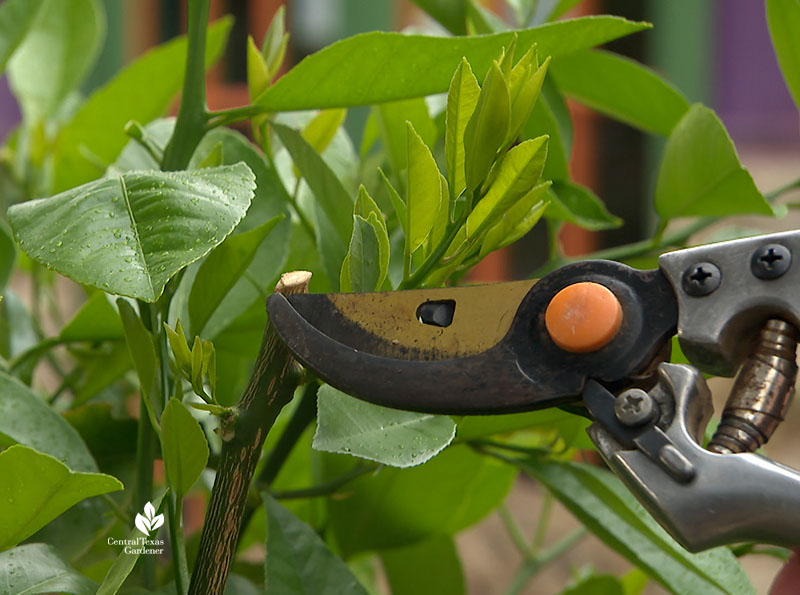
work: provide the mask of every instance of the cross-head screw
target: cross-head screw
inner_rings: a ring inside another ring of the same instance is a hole
[[[767,244],[755,250],[751,258],[751,271],[757,278],[765,280],[775,279],[780,277],[790,268],[792,257],[790,250],[784,246],[779,244]]]
[[[650,421],[656,415],[656,405],[654,400],[648,393],[641,389],[633,388],[622,393],[615,399],[614,409],[616,417],[623,425],[630,426],[637,426],[642,425]]]
[[[685,270],[682,279],[682,289],[689,295],[695,297],[700,297],[708,295],[714,292],[720,285],[722,276],[719,268],[711,262],[699,262],[692,265]]]

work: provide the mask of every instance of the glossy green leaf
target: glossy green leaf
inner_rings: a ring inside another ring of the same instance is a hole
[[[179,499],[183,497],[195,483],[206,466],[209,454],[208,444],[203,430],[184,404],[172,397],[164,409],[161,419],[161,450],[164,461],[167,480]]]
[[[354,215],[354,225],[349,250],[343,266],[347,266],[347,280],[350,287],[342,290],[356,292],[373,291],[377,289],[381,280],[380,246],[376,229],[365,219],[358,215]]]
[[[494,62],[483,82],[477,104],[465,128],[464,135],[464,150],[465,182],[468,190],[474,190],[486,177],[498,151],[505,140],[509,128],[510,108],[510,97],[507,85],[498,65]]]
[[[417,5],[449,31],[452,35],[465,35],[467,32],[465,26],[468,0],[411,0]]]
[[[31,27],[44,0],[6,0],[0,7],[0,74],[4,71],[8,60],[23,40]]]
[[[0,446],[18,444],[28,446],[38,451],[55,457],[76,471],[97,472],[97,466],[88,449],[74,428],[46,404],[44,400],[16,379],[0,371]]]
[[[504,144],[510,144],[517,139],[523,126],[528,120],[538,100],[550,63],[549,57],[539,66],[534,59],[522,74],[517,72],[524,64],[518,64],[512,72],[512,80],[510,86],[511,110],[508,133]],[[533,47],[526,56],[535,51]],[[520,79],[515,83],[514,76]]]
[[[800,39],[798,35],[800,28],[800,4],[795,0],[766,0],[766,16],[772,42],[785,82],[799,110],[800,108]]]
[[[333,139],[337,131],[344,121],[347,111],[344,109],[328,109],[321,111],[313,117],[303,129],[301,135],[306,141],[316,152],[321,153],[326,149]]]
[[[96,473],[73,472],[61,462],[50,455],[40,453],[26,446],[14,445],[0,453],[0,497],[3,505],[0,509],[0,550],[8,549],[19,543],[78,502],[86,498],[123,489],[122,483],[112,476]]]
[[[78,341],[93,341],[120,340],[124,338],[123,328],[118,314],[106,295],[101,292],[96,292],[84,303],[75,315],[61,330],[59,338],[63,342]]]
[[[407,157],[407,122],[411,123],[426,145],[433,146],[436,140],[437,131],[436,126],[428,111],[428,107],[424,98],[418,97],[399,101],[382,103],[374,108],[375,117],[381,139],[393,171],[399,177],[408,166]]]
[[[496,223],[488,229],[482,242],[479,255],[481,259],[491,252],[504,247],[518,240],[528,233],[544,214],[550,203],[546,199],[549,182],[537,186],[506,210]]]
[[[19,103],[25,119],[31,123],[52,116],[67,95],[78,86],[94,62],[105,34],[105,21],[104,14],[97,0],[45,0],[37,13],[28,33],[8,63],[9,82]]]
[[[261,244],[276,225],[282,220],[284,216],[278,216],[247,232],[231,236],[213,251],[200,266],[194,281],[188,302],[188,309],[190,318],[192,335],[201,335],[209,319],[228,293],[248,268]]]
[[[353,200],[340,181],[318,153],[308,144],[299,132],[285,125],[273,123],[272,126],[291,156],[294,163],[309,186],[319,204],[332,225],[343,245],[347,245],[351,234],[352,224],[351,216]]]
[[[365,591],[342,561],[333,554],[314,530],[283,507],[269,495],[264,494],[264,503],[267,513],[267,532],[265,570],[265,588],[268,592],[298,595],[367,595]]]
[[[408,220],[406,203],[394,187],[391,182],[385,174],[382,169],[378,168],[379,173],[385,186],[394,210],[403,230],[404,234],[408,234]]]
[[[628,58],[604,51],[586,50],[562,57],[554,62],[551,70],[558,86],[565,94],[604,114],[645,131],[667,136],[689,108],[686,98],[673,86],[652,70]],[[596,84],[601,79],[603,84]]]
[[[253,100],[266,90],[269,85],[270,80],[267,63],[260,49],[256,44],[252,36],[247,36],[247,81],[250,100]]]
[[[145,328],[141,320],[128,302],[119,297],[117,303],[129,352],[139,379],[140,389],[152,423],[154,427],[159,427],[157,422],[161,414],[159,378],[157,359],[152,335]]]
[[[410,467],[424,463],[442,451],[454,439],[456,427],[449,417],[395,410],[358,400],[328,385],[324,385],[319,391],[318,402],[318,425],[314,440],[314,448],[323,451],[353,455],[396,467]]]
[[[528,120],[524,123],[520,133],[520,139],[525,140],[542,135],[548,135],[548,156],[542,176],[545,179],[564,180],[569,178],[568,166],[570,159],[572,136],[571,120],[564,101],[556,87],[546,79],[543,84],[540,96]]]
[[[80,108],[72,120],[61,130],[55,149],[53,177],[53,192],[60,192],[95,179],[104,172],[98,170],[97,163],[111,164],[129,140],[124,131],[125,124],[132,119],[145,124],[163,115],[182,86],[187,43],[183,35],[145,53],[123,69],[105,85],[96,90]],[[226,17],[210,25],[207,30],[206,51],[206,66],[213,64],[223,52],[233,20]]]
[[[754,593],[754,589],[740,565],[729,549],[722,547],[695,554],[688,553],[663,530],[641,506],[630,492],[608,471],[584,464],[529,459],[519,462],[520,467],[542,483],[590,530],[608,545],[672,591],[678,593],[724,593],[735,594]]]
[[[461,563],[452,538],[448,536],[440,536],[406,547],[387,550],[380,553],[382,565],[390,586],[392,595],[463,595],[466,591]]]
[[[455,197],[459,196],[466,186],[464,168],[464,132],[477,103],[480,92],[480,87],[467,61],[463,59],[459,65],[451,81],[447,98],[446,113],[445,152],[447,175],[451,196]]]
[[[242,219],[250,204],[255,186],[253,172],[244,164],[186,172],[129,172],[117,177],[101,179],[46,199],[38,199],[11,207],[8,212],[10,222],[22,249],[32,258],[79,282],[101,288],[107,292],[153,302],[160,296],[167,281],[180,269],[203,256],[224,239]]]
[[[408,246],[411,253],[422,245],[430,233],[443,201],[441,194],[440,175],[436,162],[430,150],[410,123],[407,126],[408,167],[407,178],[407,200],[406,204],[407,214]]]
[[[655,208],[663,222],[678,216],[730,215],[746,213],[772,215],[773,211],[756,187],[749,173],[740,163],[735,148],[722,123],[712,110],[697,103],[686,114],[675,127],[667,142],[659,170],[655,192]]]
[[[267,70],[270,80],[277,74],[284,60],[290,35],[286,32],[285,15],[285,5],[280,5],[276,11],[265,35],[262,45],[261,52],[267,65]]]
[[[602,201],[588,188],[571,181],[556,181],[548,193],[550,205],[544,215],[550,219],[569,222],[590,230],[599,230],[615,228],[622,224],[622,220],[608,212]]]
[[[451,535],[479,521],[502,502],[516,477],[516,469],[478,454],[464,444],[449,447],[425,464],[406,469],[385,467],[369,475],[348,483],[346,490],[349,497],[328,500],[329,524],[344,556],[350,556],[358,552],[404,546],[439,535]],[[352,468],[352,458],[329,454],[325,459],[325,478],[332,479]]]
[[[521,47],[537,44],[541,55],[559,56],[605,43],[650,27],[648,23],[635,23],[618,17],[602,16],[569,20],[520,31],[475,37],[431,37],[382,32],[365,33],[335,43],[308,57],[282,77],[256,101],[271,111],[283,111],[373,104],[446,92],[455,69],[463,56],[467,59],[479,79],[485,76],[502,46],[508,46],[515,34]]]
[[[494,224],[505,212],[510,207],[534,188],[539,180],[544,167],[547,154],[547,137],[539,137],[521,143],[509,150],[497,167],[497,173],[489,189],[477,204],[467,218],[466,227],[466,237],[469,239],[479,234],[485,229]]]
[[[31,595],[39,593],[68,593],[76,595],[95,595],[97,588],[95,583],[67,564],[58,554],[53,546],[41,543],[34,543],[20,546],[4,552],[0,553],[0,593],[20,595],[24,594]]]

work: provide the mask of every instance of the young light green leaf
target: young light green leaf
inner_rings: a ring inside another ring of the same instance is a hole
[[[0,435],[0,446],[19,443],[57,458],[76,471],[94,472],[99,469],[86,445],[74,428],[44,402],[45,401],[16,379],[4,373],[0,372]]]
[[[186,36],[181,36],[146,53],[121,70],[114,78],[94,92],[79,109],[72,121],[60,131],[53,162],[53,192],[60,192],[95,179],[100,174],[95,163],[112,163],[129,140],[124,131],[125,124],[132,119],[146,124],[163,115],[182,86],[187,44]],[[206,67],[218,60],[225,46],[232,19],[226,17],[210,25],[207,31]]]
[[[405,469],[385,467],[367,477],[362,477],[349,483],[346,488],[348,498],[328,499],[329,527],[343,555],[348,557],[363,551],[380,550],[412,544],[437,535],[451,535],[477,522],[497,507],[504,499],[516,476],[516,471],[513,467],[476,453],[468,445],[452,445],[425,464]],[[359,462],[352,457],[324,456],[323,480],[330,480],[347,472]],[[416,447],[413,443],[404,445],[406,450]]]
[[[537,69],[532,65],[523,77],[517,89],[513,89],[511,95],[511,112],[508,133],[504,144],[508,145],[515,141],[524,125],[528,120],[537,102],[550,62],[549,56]]]
[[[272,123],[272,127],[291,156],[294,163],[308,184],[315,197],[334,229],[343,246],[347,245],[351,234],[352,224],[351,216],[353,200],[334,173],[321,157],[296,130],[280,124]]]
[[[546,78],[543,85],[540,95],[528,120],[524,123],[520,132],[520,138],[524,140],[542,135],[548,135],[548,156],[542,176],[546,179],[559,180],[565,180],[569,178],[568,164],[571,156],[572,128],[570,118],[563,98],[550,80]]]
[[[388,270],[390,258],[390,243],[388,235],[388,230],[382,213],[376,202],[371,197],[365,187],[361,185],[358,192],[354,207],[354,214],[366,219],[369,224],[373,227],[379,244],[379,259],[380,273],[376,288],[380,287],[386,277]]]
[[[347,111],[346,109],[329,109],[322,110],[313,117],[303,129],[302,136],[306,141],[316,152],[321,154],[328,146],[333,139],[337,131],[344,121]]]
[[[164,410],[161,420],[161,445],[167,481],[180,499],[187,494],[199,477],[206,465],[209,454],[208,444],[202,428],[183,403],[175,398],[171,398]]]
[[[171,350],[177,366],[179,370],[187,371],[191,370],[191,353],[189,349],[182,323],[179,319],[174,330],[164,323],[164,327]]]
[[[459,196],[466,186],[464,169],[464,135],[465,129],[475,109],[480,93],[480,87],[466,59],[462,59],[451,81],[447,98],[445,136],[445,155],[447,171],[447,175],[451,196],[455,197]]]
[[[697,103],[683,117],[674,128],[667,142],[659,170],[655,192],[655,208],[664,223],[673,217],[700,215],[728,215],[748,213],[767,215],[773,215],[772,209],[756,187],[749,173],[740,163],[735,148],[722,123],[712,110]]]
[[[257,251],[267,236],[282,219],[283,215],[278,215],[265,223],[249,231],[231,236],[210,253],[200,267],[194,280],[188,300],[188,309],[190,320],[191,335],[201,335],[209,319],[226,296],[250,265]]]
[[[272,85],[256,102],[273,112],[373,104],[446,92],[455,67],[465,56],[479,79],[487,73],[500,48],[508,45],[516,33],[520,46],[527,47],[537,42],[540,54],[555,57],[601,44],[650,27],[648,23],[636,23],[616,17],[595,16],[559,22],[521,31],[474,37],[430,37],[381,32],[366,33],[337,42],[306,58]],[[347,86],[340,83],[344,80],[351,81]]]
[[[6,0],[0,7],[0,75],[5,69],[6,63],[23,40],[31,27],[44,0]]]
[[[364,125],[364,129],[362,134],[362,138],[359,150],[359,155],[362,160],[366,158],[380,135],[380,132],[375,111],[373,109],[369,114]]]
[[[141,320],[128,302],[122,298],[118,298],[117,304],[125,333],[126,342],[138,376],[140,384],[141,397],[144,401],[152,424],[157,428],[161,413],[160,392],[156,354],[152,336],[144,326]]]
[[[500,249],[517,241],[530,231],[543,215],[550,203],[544,200],[545,194],[551,183],[548,182],[537,186],[511,206],[493,226],[488,229],[481,244],[479,259],[483,258],[492,251]]]
[[[454,207],[455,200],[451,200],[447,182],[444,176],[440,174],[441,203],[430,234],[424,245],[424,253],[426,258],[439,244],[443,240],[449,224],[451,220],[451,213]]]
[[[673,86],[652,70],[628,58],[604,51],[594,50],[584,50],[560,58],[553,63],[552,74],[561,90],[588,106],[602,113],[645,131],[667,136],[689,108],[686,98]],[[592,82],[602,78],[605,84],[599,85]]]
[[[123,330],[119,316],[106,295],[101,292],[96,292],[85,302],[74,316],[61,330],[59,337],[60,342],[87,341],[107,341],[124,339]]]
[[[8,63],[9,82],[20,105],[25,120],[31,123],[52,116],[66,96],[78,86],[94,62],[105,35],[105,22],[104,13],[97,0],[45,0],[37,13],[28,33]]]
[[[196,169],[201,169],[218,167],[224,164],[224,151],[222,142],[217,142],[197,166]]]
[[[380,247],[377,232],[369,222],[359,215],[354,215],[354,227],[349,250],[346,261],[349,268],[349,274],[350,290],[356,292],[373,291],[378,288],[381,281],[381,270]]]
[[[266,60],[252,37],[248,35],[247,40],[247,77],[248,91],[251,102],[261,94],[268,88],[270,81],[268,66]]]
[[[244,163],[236,165],[185,172],[129,172],[117,177],[98,180],[47,199],[39,199],[16,205],[8,210],[9,220],[23,250],[32,258],[79,282],[101,288],[107,292],[153,302],[160,296],[167,281],[180,269],[203,256],[224,239],[242,219],[250,204],[255,186],[253,173]]]
[[[433,146],[436,140],[437,130],[434,122],[430,115],[424,98],[419,97],[398,101],[382,103],[373,109],[382,142],[395,175],[399,177],[408,166],[407,159],[407,122],[411,123],[426,145]]]
[[[538,182],[544,167],[547,154],[547,137],[540,137],[525,141],[509,150],[499,165],[499,169],[492,184],[483,198],[477,203],[467,219],[466,226],[466,238],[472,239],[497,221],[507,209],[530,191]]]
[[[507,84],[496,61],[490,69],[483,83],[477,104],[464,130],[465,170],[465,179],[467,190],[474,190],[486,177],[498,151],[505,140],[509,128],[510,108],[510,98]]]
[[[410,546],[382,551],[380,555],[382,565],[388,580],[392,595],[419,595],[425,593],[441,595],[462,595],[466,593],[464,576],[460,560],[451,536],[439,536]]]
[[[428,147],[414,129],[412,125],[407,123],[407,133],[408,171],[407,176],[407,218],[408,248],[412,253],[423,244],[430,233],[442,202],[440,178],[440,174],[434,158]]]
[[[622,220],[608,212],[602,201],[588,188],[571,181],[556,181],[548,194],[550,205],[545,214],[548,219],[569,222],[589,230],[600,230],[618,227],[622,224]]]
[[[112,476],[96,473],[74,472],[56,458],[21,445],[14,445],[0,453],[0,497],[3,505],[0,509],[0,551],[13,547],[81,500],[94,496],[124,489],[122,483]]]
[[[267,523],[266,556],[264,570],[265,589],[272,593],[283,593],[297,595],[368,595],[341,559],[335,556],[313,529],[282,506],[266,492],[263,497],[267,515]]]
[[[31,543],[0,553],[0,593],[24,594],[64,592],[76,595],[96,595],[98,585],[67,564],[59,555],[54,546],[41,543]]]
[[[741,567],[729,549],[720,547],[698,554],[689,554],[663,530],[610,472],[586,464],[528,459],[517,462],[523,470],[541,482],[590,530],[608,545],[672,591],[678,593],[721,593],[734,594],[755,593],[753,588]]]
[[[798,39],[798,31],[800,31],[800,4],[795,0],[766,0],[766,16],[772,42],[784,79],[796,105],[800,108],[800,43]]]
[[[276,11],[263,40],[261,51],[267,66],[268,82],[277,74],[283,63],[288,45],[289,35],[286,31],[285,22],[285,8],[282,4]]]
[[[408,234],[408,224],[407,207],[405,202],[399,194],[381,168],[378,168],[379,173],[383,181],[385,186],[394,210],[403,230],[404,234]]]
[[[191,352],[191,377],[190,379],[194,392],[204,398],[206,397],[203,385],[203,379],[205,371],[203,365],[205,361],[203,343],[199,336],[195,336]]]
[[[316,450],[354,455],[396,467],[410,467],[424,463],[442,451],[455,437],[455,425],[449,417],[400,411],[360,401],[328,385],[324,385],[319,389],[318,404],[318,424],[313,445]]]

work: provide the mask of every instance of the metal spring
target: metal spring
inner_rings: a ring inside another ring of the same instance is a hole
[[[782,320],[770,319],[760,333],[754,351],[746,358],[732,388],[724,409],[721,422],[708,446],[708,450],[723,454],[753,452],[766,443],[785,416],[792,399],[798,368],[795,361],[798,338],[798,333],[794,326]]]

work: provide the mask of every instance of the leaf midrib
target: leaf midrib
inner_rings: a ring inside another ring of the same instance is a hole
[[[152,278],[146,258],[143,251],[137,222],[135,218],[124,178],[124,176],[119,177],[123,200],[124,200],[134,236],[136,247],[145,275],[150,292],[150,298],[155,299],[155,290],[152,282]]]

